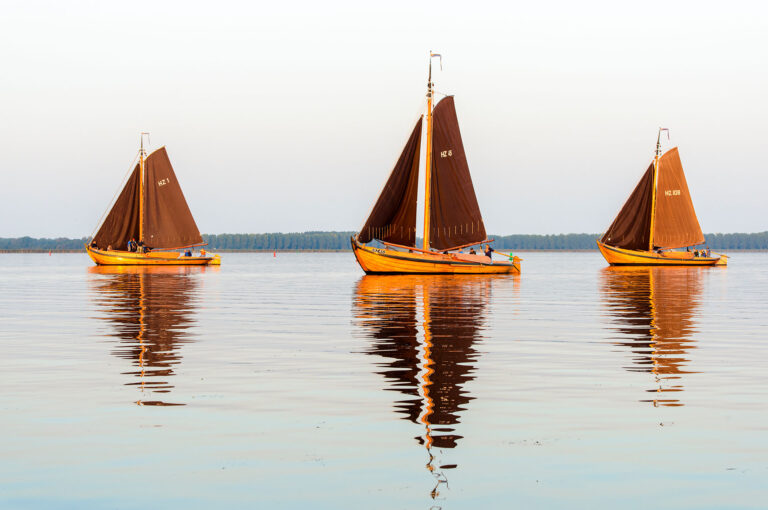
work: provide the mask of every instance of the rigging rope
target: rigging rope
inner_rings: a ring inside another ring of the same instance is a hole
[[[88,241],[92,241],[96,233],[101,226],[106,216],[113,206],[119,193],[121,192],[125,185],[128,177],[132,171],[134,167],[139,156],[138,151],[129,167],[120,185],[115,193],[112,198],[107,208],[101,217],[96,227],[92,232]]]

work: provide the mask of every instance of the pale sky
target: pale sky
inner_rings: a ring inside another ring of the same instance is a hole
[[[488,232],[497,234],[601,232],[607,227],[652,159],[658,127],[669,127],[672,139],[664,147],[678,146],[700,222],[704,232],[768,231],[768,4],[761,2],[394,2],[101,2],[45,2],[4,0],[0,9],[0,149],[0,237],[89,236],[122,181],[138,149],[140,131],[150,131],[153,149],[165,144],[201,233],[354,230],[361,226],[424,105],[429,49],[444,54],[443,69],[433,76],[438,91],[454,96],[470,168]]]

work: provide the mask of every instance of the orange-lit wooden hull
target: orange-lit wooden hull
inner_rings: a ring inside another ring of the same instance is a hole
[[[683,252],[677,257],[674,252],[666,252],[666,255],[646,251],[628,250],[607,245],[597,241],[598,246],[601,253],[610,265],[660,266],[723,266],[727,265],[727,257],[718,254],[714,257],[693,257],[692,254],[683,254]]]
[[[511,263],[506,261],[489,263],[473,262],[461,260],[453,254],[408,252],[386,249],[373,248],[359,243],[353,237],[352,242],[353,252],[362,269],[368,274],[500,274],[521,273],[520,260],[516,257]]]
[[[137,253],[124,251],[110,250],[102,250],[96,249],[86,246],[86,251],[93,261],[98,265],[130,265],[153,266],[181,266],[220,265],[221,261],[220,257],[217,255],[201,257],[185,257],[178,252],[163,251],[144,253]]]

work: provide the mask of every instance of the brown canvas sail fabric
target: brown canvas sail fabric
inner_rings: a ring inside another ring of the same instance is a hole
[[[360,242],[366,243],[374,239],[414,247],[416,239],[416,214],[418,191],[419,159],[422,127],[422,117],[416,124],[403,150],[365,224],[357,237]]]
[[[653,188],[653,179],[654,167],[652,162],[649,167],[604,235],[601,242],[608,245],[631,250],[649,250]]]
[[[485,240],[486,233],[470,174],[461,136],[453,98],[449,96],[440,101],[433,110],[432,162],[430,190],[430,246],[438,250],[443,250]]]
[[[140,168],[137,164],[107,216],[93,239],[99,249],[106,249],[110,246],[114,249],[123,250],[127,249],[127,243],[132,239],[139,240],[140,180]]]
[[[203,240],[188,206],[170,162],[164,146],[149,155],[145,162],[146,181],[145,187],[144,242],[147,246],[154,248],[174,248],[202,244]]]
[[[663,248],[680,248],[704,243],[705,239],[699,224],[692,201],[677,148],[673,148],[664,154],[659,160],[659,165],[656,200],[656,212],[655,216],[653,240],[654,245]]]

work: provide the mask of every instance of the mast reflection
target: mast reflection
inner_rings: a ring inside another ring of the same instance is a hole
[[[160,400],[159,395],[170,393],[173,386],[169,379],[175,375],[174,368],[181,360],[179,349],[182,343],[192,341],[188,331],[195,323],[194,313],[199,292],[199,281],[194,275],[211,268],[184,266],[151,267],[133,266],[97,266],[88,269],[92,276],[92,287],[95,291],[95,301],[101,314],[98,318],[110,323],[113,331],[110,335],[117,338],[118,342],[112,354],[119,358],[130,360],[135,369],[123,374],[135,377],[125,385],[138,386],[141,394],[136,404],[157,406],[186,405]]]
[[[703,287],[702,272],[708,269],[679,267],[614,267],[603,268],[601,275],[601,292],[610,317],[616,326],[614,330],[620,335],[616,345],[629,348],[634,355],[632,365],[625,368],[629,371],[653,373],[657,387],[645,391],[656,394],[652,398],[640,400],[658,406],[680,406],[685,405],[671,394],[683,391],[682,374],[695,373],[686,369],[688,351],[696,348],[693,337],[696,331],[696,316]]]
[[[428,459],[426,466],[436,479],[436,484],[430,495],[437,499],[442,484],[448,484],[443,470],[456,468],[456,464],[443,464],[436,457],[439,450],[455,448],[462,437],[456,433],[456,426],[460,421],[460,414],[473,399],[465,385],[474,379],[475,363],[479,354],[475,344],[481,340],[493,281],[499,276],[421,276],[417,275],[385,276],[366,275],[359,280],[354,297],[354,314],[356,324],[367,338],[372,340],[365,352],[385,359],[377,363],[391,390],[401,393],[403,397],[396,401],[395,410],[402,418],[423,426],[423,432],[414,439],[426,448]]]

